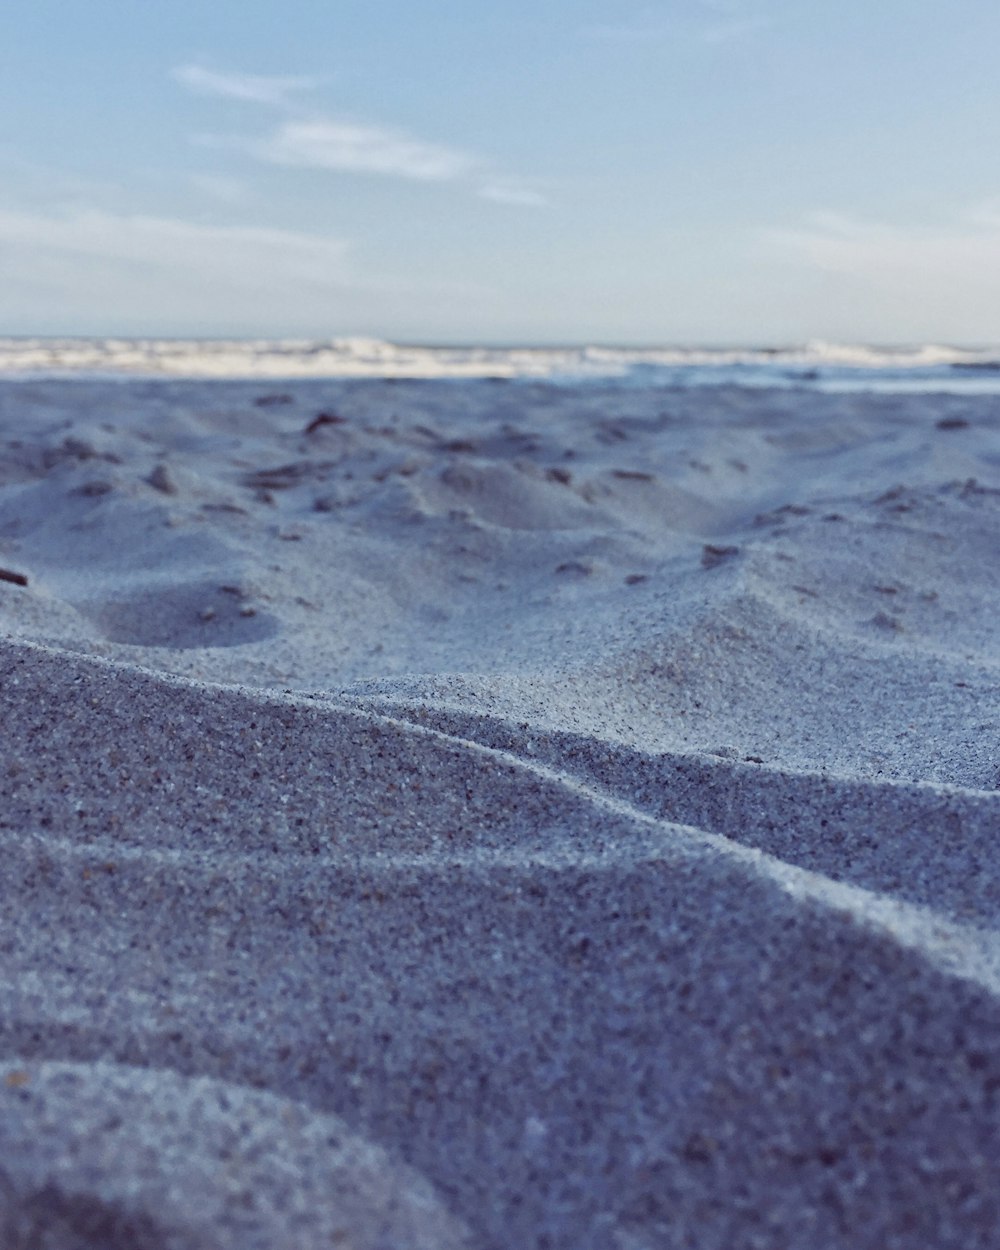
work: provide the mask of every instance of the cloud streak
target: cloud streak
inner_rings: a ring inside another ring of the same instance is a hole
[[[135,263],[211,276],[223,275],[247,283],[266,283],[278,274],[295,281],[342,277],[347,244],[339,239],[270,228],[209,225],[171,218],[118,214],[96,209],[84,209],[62,214],[38,214],[0,210],[0,243],[41,252],[68,254],[111,262]]]
[[[895,275],[916,283],[928,277],[974,280],[993,287],[1000,295],[1000,211],[986,207],[974,210],[946,226],[896,225],[869,221],[830,211],[815,212],[801,227],[769,231],[767,236],[773,247],[827,272],[864,276]]]
[[[411,280],[358,271],[350,245],[342,238],[290,230],[233,225],[214,225],[177,218],[117,213],[95,208],[40,212],[0,206],[0,260],[5,278],[0,287],[0,322],[11,333],[106,333],[287,334],[376,333],[389,317],[408,322],[413,332],[426,321],[427,309],[482,307],[492,301],[492,293],[470,282]]]
[[[982,205],[955,217],[952,222],[933,226],[876,222],[828,211],[814,213],[800,227],[768,230],[763,235],[765,254],[825,282],[825,291],[836,294],[860,321],[908,327],[913,340],[938,338],[940,324],[952,327],[952,337],[964,336],[969,342],[1000,338],[1000,212],[995,205]]]
[[[290,332],[322,333],[324,328],[378,321],[374,311],[399,299],[389,284],[355,273],[347,241],[336,237],[240,225],[212,225],[171,217],[123,214],[95,208],[42,212],[0,208],[0,255],[5,281],[0,286],[0,321],[10,332],[83,333],[200,333],[227,335],[273,332],[279,327]]]
[[[195,94],[283,108],[291,107],[294,94],[313,89],[319,85],[316,79],[305,77],[282,77],[218,72],[193,63],[175,67],[172,73],[173,78],[188,90]]]
[[[175,69],[172,77],[187,89],[198,94],[266,105],[291,114],[264,133],[249,138],[206,134],[198,139],[204,146],[240,151],[265,164],[338,173],[375,175],[419,182],[453,184],[470,189],[483,199],[518,207],[538,207],[546,204],[546,196],[517,179],[501,175],[487,159],[446,144],[425,140],[400,129],[358,120],[304,112],[293,99],[296,93],[317,86],[316,79],[293,77],[257,76],[218,72],[190,63]]]
[[[548,200],[542,193],[529,187],[518,184],[497,181],[485,183],[479,187],[478,193],[481,198],[501,204],[523,207],[539,208],[547,205]]]
[[[371,173],[422,181],[454,181],[471,175],[478,163],[474,158],[459,150],[413,138],[403,132],[372,125],[328,119],[286,122],[263,139],[248,143],[247,150],[261,160],[275,164],[334,171]]]

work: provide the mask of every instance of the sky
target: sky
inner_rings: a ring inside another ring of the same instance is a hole
[[[997,0],[671,0],[657,4],[616,0],[212,0],[16,0],[4,10],[0,72],[0,335],[319,337],[365,336],[426,343],[782,345],[820,339],[844,342],[988,344],[1000,342],[1000,10]]]

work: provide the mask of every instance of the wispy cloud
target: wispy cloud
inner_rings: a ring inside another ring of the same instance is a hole
[[[373,125],[327,119],[284,123],[262,139],[247,143],[247,150],[260,159],[270,163],[327,170],[374,173],[423,181],[452,181],[468,176],[476,169],[478,162],[466,153],[446,146],[422,141],[401,132]]]
[[[487,182],[480,186],[478,193],[480,197],[497,203],[523,207],[545,207],[549,201],[540,191],[512,182],[496,181],[498,182]]]
[[[271,334],[374,333],[394,319],[413,333],[427,322],[428,308],[448,310],[490,307],[495,294],[470,282],[414,280],[359,270],[349,243],[342,238],[290,230],[202,223],[179,218],[124,214],[95,208],[38,212],[8,205],[0,207],[0,250],[4,275],[0,290],[0,323],[10,332],[44,333]]]
[[[989,283],[1000,292],[1000,211],[982,205],[958,216],[950,223],[941,225],[905,225],[871,221],[832,211],[814,212],[800,227],[768,231],[767,237],[772,245],[825,271],[873,277],[892,274],[918,282],[924,277],[974,278]]]
[[[935,338],[937,325],[948,324],[954,336],[964,335],[970,342],[1000,337],[1000,213],[995,205],[979,205],[957,215],[949,222],[927,225],[871,221],[832,211],[815,212],[798,227],[768,230],[763,236],[764,254],[823,280],[825,290],[850,303],[857,317],[871,324],[910,326],[912,338]]]
[[[220,72],[189,63],[174,70],[173,77],[185,87],[200,94],[266,105],[282,110],[287,116],[262,134],[247,136],[204,134],[197,139],[202,145],[242,152],[265,164],[343,173],[362,173],[429,183],[451,183],[473,191],[482,198],[513,206],[537,207],[547,203],[545,196],[521,180],[502,175],[489,160],[446,144],[422,139],[404,130],[352,118],[333,117],[314,110],[306,113],[293,98],[296,93],[319,85],[311,78],[246,75]]]
[[[15,329],[34,324],[58,333],[63,326],[100,334],[115,326],[149,327],[150,332],[171,332],[171,327],[196,327],[198,332],[242,333],[277,325],[330,325],[338,317],[349,323],[379,300],[378,285],[355,274],[346,240],[335,237],[239,225],[211,225],[177,218],[122,214],[94,208],[41,212],[0,208],[0,252],[3,256],[4,282],[0,288],[0,322]]]
[[[289,107],[297,93],[314,89],[319,85],[318,80],[307,77],[252,75],[217,71],[195,64],[186,64],[175,68],[172,72],[174,79],[187,89],[196,94],[279,107]]]
[[[0,209],[0,245],[11,245],[41,255],[88,258],[112,264],[140,265],[148,271],[158,269],[201,276],[201,280],[222,278],[246,285],[266,286],[278,275],[285,282],[340,280],[345,276],[345,240],[284,230],[244,226],[212,225],[171,218],[113,213],[97,209],[81,209],[63,213],[32,213]]]

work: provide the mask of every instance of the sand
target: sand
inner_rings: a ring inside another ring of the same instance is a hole
[[[994,1250],[1000,1243],[1000,700],[1000,397],[492,381],[74,381],[0,383],[0,943],[0,1242],[5,1248],[475,1250]]]

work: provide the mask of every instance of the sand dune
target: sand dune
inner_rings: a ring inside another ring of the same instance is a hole
[[[0,395],[0,693],[3,701],[0,1226],[10,1247],[547,1247],[568,1250],[993,1248],[1000,1243],[1000,886],[998,781],[1000,413],[994,398],[479,382],[296,382],[271,393],[246,382],[5,381]]]

